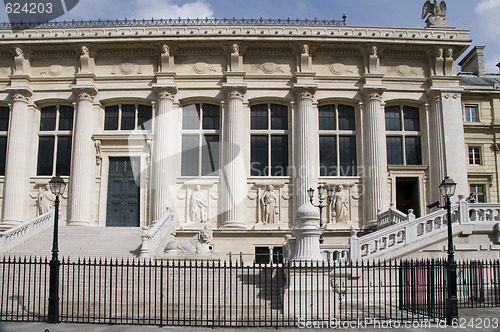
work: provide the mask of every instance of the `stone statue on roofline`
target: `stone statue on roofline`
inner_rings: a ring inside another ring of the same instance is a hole
[[[432,4],[430,0],[427,0],[423,7],[422,15],[422,19],[425,19],[429,15],[426,21],[428,28],[434,28],[447,27],[446,9],[446,5],[445,1],[434,0]]]

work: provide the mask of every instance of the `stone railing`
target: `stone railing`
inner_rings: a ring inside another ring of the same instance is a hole
[[[412,209],[408,210],[408,215],[396,209],[395,204],[391,202],[390,207],[387,211],[383,212],[379,212],[377,215],[377,229],[381,229],[386,227],[406,221],[411,221],[415,219],[415,216]]]
[[[344,262],[349,260],[349,256],[350,246],[349,244],[320,244],[320,249],[326,261],[330,263],[339,262]]]
[[[469,218],[471,222],[478,221],[500,221],[500,208],[499,204],[489,203],[476,203],[472,204],[468,204],[469,210]]]
[[[173,211],[168,208],[162,218],[157,221],[149,226],[144,227],[141,237],[142,239],[140,254],[140,258],[150,258],[153,252],[167,235],[171,234],[175,227],[175,217]]]
[[[31,237],[52,227],[53,227],[53,220],[54,212],[55,211],[51,210],[44,214],[39,216],[34,219],[9,229],[1,234],[0,239],[0,251],[4,252],[25,241]],[[61,213],[59,213],[59,220],[62,220]]]

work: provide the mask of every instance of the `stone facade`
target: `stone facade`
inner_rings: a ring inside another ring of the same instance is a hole
[[[177,235],[186,239],[205,227],[213,230],[214,249],[224,255],[232,250],[250,254],[258,247],[281,247],[284,235],[296,226],[295,210],[309,200],[306,189],[320,185],[341,191],[343,206],[341,222],[337,222],[334,208],[324,209],[325,243],[344,243],[352,226],[364,232],[371,230],[379,210],[387,210],[391,201],[401,210],[413,209],[416,215],[427,214],[426,204],[439,198],[438,186],[446,174],[458,182],[457,193],[467,194],[471,183],[484,183],[488,201],[498,201],[496,130],[495,110],[500,107],[496,92],[484,93],[461,85],[461,77],[456,74],[455,61],[470,45],[468,31],[445,27],[417,29],[350,27],[326,23],[260,22],[238,24],[229,22],[150,22],[146,24],[82,24],[0,32],[0,106],[9,126],[0,129],[0,141],[6,148],[4,176],[0,177],[2,225],[7,228],[37,216],[39,192],[59,170],[70,185],[61,203],[67,225],[112,226],[146,226],[160,218],[167,207],[175,211]],[[465,145],[480,145],[484,162],[478,168],[468,165]],[[479,104],[480,124],[463,123],[465,105]],[[194,193],[203,197],[203,218],[193,217],[192,202]],[[130,168],[138,189],[118,175]],[[271,209],[261,198],[271,190],[273,201]],[[123,156],[134,160],[121,164]],[[109,224],[118,214],[117,224]]]

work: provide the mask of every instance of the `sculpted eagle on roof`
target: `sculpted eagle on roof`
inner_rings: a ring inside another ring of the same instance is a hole
[[[423,7],[422,18],[423,20],[429,14],[432,16],[446,16],[446,5],[445,1],[434,0],[432,4],[429,0],[427,0]]]

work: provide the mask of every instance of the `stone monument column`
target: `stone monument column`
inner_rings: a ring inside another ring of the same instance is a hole
[[[157,113],[154,120],[154,135],[155,133],[151,162],[151,196],[150,215],[151,221],[159,220],[165,213],[167,207],[174,209],[174,198],[176,187],[176,159],[177,150],[172,142],[174,132],[178,131],[179,122],[174,113],[174,97],[177,92],[177,88],[175,84],[169,85],[154,85],[157,96]]]
[[[12,104],[11,119],[8,135],[8,141],[6,161],[6,168],[3,201],[3,210],[2,229],[6,229],[24,222],[26,207],[28,203],[31,170],[34,148],[33,144],[34,140],[33,136],[36,131],[34,127],[33,111],[29,108],[29,99],[32,95],[31,89],[27,87],[7,87],[6,90],[11,93]]]
[[[221,187],[220,203],[221,213],[223,217],[222,224],[222,228],[246,228],[245,223],[245,204],[247,193],[247,173],[248,163],[244,161],[247,159],[249,140],[249,135],[248,112],[243,109],[243,101],[246,90],[246,85],[242,84],[224,84],[227,100],[227,106],[225,110],[224,117],[222,156],[222,163],[219,172]]]
[[[96,207],[96,168],[95,159],[88,157],[95,155],[95,146],[92,138],[94,118],[94,99],[98,90],[93,86],[72,86],[74,93],[78,96],[75,124],[73,134],[73,154],[71,166],[70,187],[70,214],[69,225],[78,226],[78,225],[87,226],[95,224],[94,212]]]
[[[365,163],[364,176],[364,193],[363,198],[365,222],[371,222],[376,220],[378,209],[385,210],[388,206],[388,188],[387,153],[385,129],[385,117],[384,112],[381,106],[381,98],[384,88],[382,87],[365,87],[363,90],[365,101],[363,122],[364,140],[364,159]]]
[[[316,86],[314,85],[295,85],[294,89],[296,105],[294,124],[294,135],[293,140],[294,152],[293,171],[292,171],[294,190],[294,206],[297,208],[309,202],[307,190],[310,188],[316,188],[318,183],[319,167],[319,136],[318,114],[317,110],[313,109],[313,102]]]

